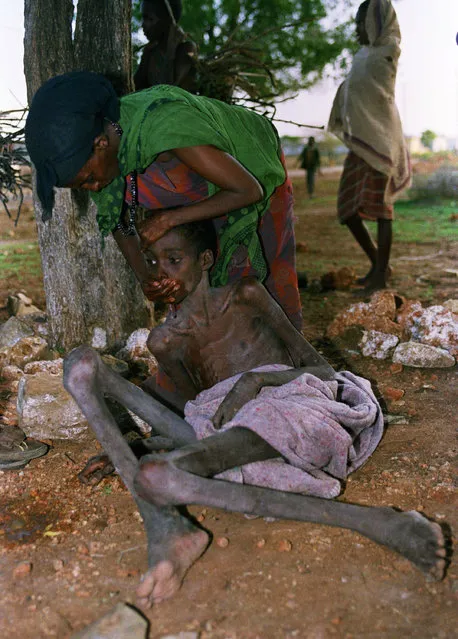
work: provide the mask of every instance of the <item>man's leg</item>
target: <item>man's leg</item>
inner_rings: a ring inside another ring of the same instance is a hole
[[[390,271],[389,264],[392,242],[392,220],[380,219],[378,221],[378,245],[376,265],[376,269],[371,282],[374,288],[385,288],[386,286]]]
[[[363,221],[359,215],[356,214],[346,220],[346,223],[350,231],[371,262],[372,264],[372,269],[375,268],[377,257],[377,247],[373,241]]]
[[[173,506],[159,506],[146,502],[137,494],[134,484],[134,478],[138,470],[138,461],[123,437],[105,402],[104,395],[108,395],[134,412],[147,421],[152,423],[157,432],[178,442],[191,442],[196,439],[192,428],[183,420],[137,388],[111,371],[92,348],[83,346],[71,352],[64,362],[64,386],[74,397],[123,481],[135,500],[143,519],[147,536],[149,572],[147,578],[154,581],[148,601],[141,597],[141,584],[138,592],[141,604],[145,605],[170,597],[179,587],[186,571],[203,552],[208,544],[208,535],[179,514]]]
[[[398,512],[393,509],[362,506],[218,480],[208,478],[231,467],[276,456],[276,451],[254,433],[245,428],[235,428],[162,456],[147,456],[141,461],[135,484],[139,495],[154,504],[197,504],[250,514],[318,523],[351,529],[401,554],[435,579],[442,579],[446,565],[444,538],[440,527],[416,512]]]
[[[315,184],[315,170],[313,169],[307,169],[307,187],[308,193],[310,197],[313,197]]]

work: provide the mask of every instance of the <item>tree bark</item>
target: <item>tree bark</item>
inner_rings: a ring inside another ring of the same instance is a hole
[[[34,198],[49,323],[51,346],[67,351],[82,343],[92,344],[95,328],[105,331],[108,348],[116,347],[134,328],[151,325],[150,306],[112,238],[107,238],[103,249],[95,218],[96,208],[86,193],[56,188],[56,202],[51,220],[43,224],[41,218],[41,207],[34,189]],[[25,0],[24,68],[27,84],[29,104],[37,89],[48,79],[58,74],[78,69],[92,70],[107,74],[117,81],[117,91],[126,92],[131,88],[130,33],[130,0],[78,0],[77,39],[72,43],[72,21],[74,9],[72,0]]]
[[[131,3],[124,0],[78,0],[74,45],[76,69],[88,69],[104,74],[112,83],[119,96],[133,91],[132,72],[131,29]]]

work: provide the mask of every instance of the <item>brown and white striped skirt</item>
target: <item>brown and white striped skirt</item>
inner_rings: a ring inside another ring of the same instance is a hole
[[[393,220],[393,205],[385,204],[385,194],[389,177],[373,168],[351,150],[345,159],[343,172],[340,180],[337,206],[338,218],[341,223],[346,223],[349,218],[356,214],[365,219],[372,221],[380,219]]]

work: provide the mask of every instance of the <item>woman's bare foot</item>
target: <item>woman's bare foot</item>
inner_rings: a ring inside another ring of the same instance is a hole
[[[436,523],[431,521],[416,511],[399,513],[395,521],[394,528],[390,530],[389,543],[382,542],[412,562],[432,580],[441,580],[444,576],[448,562],[446,544],[442,528]]]
[[[148,608],[155,603],[159,603],[173,596],[179,589],[186,573],[195,561],[203,554],[209,543],[209,536],[204,530],[197,530],[177,537],[169,543],[165,558],[158,561],[147,571],[137,589],[138,605]]]

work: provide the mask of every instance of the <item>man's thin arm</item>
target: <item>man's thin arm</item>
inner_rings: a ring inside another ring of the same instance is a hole
[[[282,340],[289,352],[295,367],[299,368],[308,367],[313,374],[324,380],[333,379],[335,372],[331,366],[295,328],[286,316],[284,312],[267,291],[258,281],[250,278],[241,282],[240,293],[244,301],[260,311],[264,321],[276,334]]]

